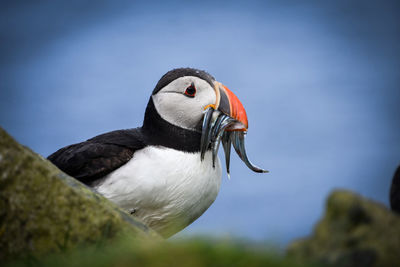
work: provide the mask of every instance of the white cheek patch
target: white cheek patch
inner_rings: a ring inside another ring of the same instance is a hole
[[[197,77],[191,76],[186,76],[177,79],[166,86],[155,95],[152,96],[155,107],[160,116],[165,120],[174,125],[180,127],[187,129],[194,130],[199,123],[203,116],[204,109],[207,105],[215,103],[216,99],[216,95],[213,87],[205,81]],[[193,82],[196,88],[196,93],[193,98],[184,95],[186,88],[190,86]]]

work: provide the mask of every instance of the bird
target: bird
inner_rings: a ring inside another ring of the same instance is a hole
[[[64,147],[51,154],[48,159],[61,170],[90,187],[142,221],[162,236],[167,238],[182,230],[202,215],[215,200],[220,188],[222,176],[221,164],[217,154],[221,141],[225,152],[226,169],[229,177],[230,151],[232,145],[238,155],[251,170],[261,173],[268,172],[250,163],[246,154],[244,137],[248,129],[248,121],[245,109],[236,95],[207,72],[193,68],[176,68],[164,74],[153,89],[145,111],[143,123],[141,127],[113,131],[99,135],[85,141]]]

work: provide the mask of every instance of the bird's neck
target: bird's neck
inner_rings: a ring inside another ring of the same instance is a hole
[[[146,109],[145,116],[142,128],[147,140],[145,141],[150,145],[158,145],[187,152],[200,152],[200,145],[201,133],[176,126],[168,122],[161,117],[157,111],[155,107],[153,101],[151,96]]]

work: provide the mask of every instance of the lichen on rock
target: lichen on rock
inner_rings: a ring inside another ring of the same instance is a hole
[[[117,207],[112,203],[78,181],[62,172],[47,160],[18,143],[0,127],[0,259],[9,259],[26,255],[40,255],[64,250],[88,243],[94,243],[126,235],[147,239],[159,239],[158,235],[142,223]]]
[[[386,208],[385,206],[362,197],[352,192],[351,191],[334,191],[328,198],[324,218],[316,225],[313,235],[309,238],[293,242],[288,249],[288,255],[299,260],[310,260],[335,266],[368,267],[400,266],[400,217]]]

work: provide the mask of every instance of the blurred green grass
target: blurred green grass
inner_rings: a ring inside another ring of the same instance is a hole
[[[260,244],[255,244],[245,241],[226,239],[214,239],[197,237],[199,238],[174,240],[172,241],[149,241],[125,238],[114,241],[104,241],[94,245],[86,246],[81,246],[72,250],[67,250],[60,253],[38,257],[30,256],[7,263],[6,267],[42,266],[46,267],[81,266],[114,267],[135,266],[186,266],[190,267],[211,266],[236,266],[244,267],[259,266],[294,267],[317,266],[312,264],[299,263],[285,256],[283,252],[273,246]]]

